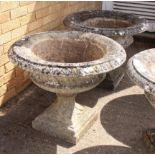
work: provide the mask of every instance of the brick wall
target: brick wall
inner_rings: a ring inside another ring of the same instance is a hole
[[[16,67],[11,63],[9,61],[7,54],[8,50],[12,43],[21,38],[22,36],[38,32],[50,30],[57,30],[63,28],[62,23],[64,16],[72,12],[81,11],[79,10],[100,9],[101,7],[101,2],[95,2],[91,1],[81,2],[74,1],[66,2],[68,1],[60,2],[45,2],[47,1],[39,2],[24,1],[18,2],[13,1],[8,2],[2,1],[4,2],[0,2],[0,106],[4,105],[9,99],[16,95],[26,87],[31,82],[28,77],[26,73],[22,70]]]

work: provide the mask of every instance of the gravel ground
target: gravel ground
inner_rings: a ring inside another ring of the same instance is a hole
[[[126,74],[121,83],[116,91],[106,91],[101,88],[96,88],[88,92],[83,93],[77,96],[77,101],[84,103],[95,104],[98,108],[98,119],[94,124],[82,138],[77,145],[72,145],[61,140],[57,138],[52,137],[40,132],[32,129],[31,124],[32,120],[45,109],[53,102],[55,98],[55,94],[46,91],[39,88],[32,83],[28,88],[6,104],[6,106],[0,109],[0,153],[91,153],[148,153],[143,143],[142,134],[144,130],[151,127],[155,127],[155,111],[144,97],[143,90],[131,83]],[[153,47],[153,45],[135,42],[133,46],[130,47],[127,52],[129,57],[135,53],[139,51]]]

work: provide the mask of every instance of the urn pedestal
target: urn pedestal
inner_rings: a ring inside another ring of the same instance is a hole
[[[50,135],[63,138],[66,141],[71,143],[76,144],[82,136],[92,125],[97,118],[97,113],[95,109],[87,106],[81,105],[75,102],[75,96],[77,95],[69,95],[71,96],[57,94],[57,100],[50,106],[40,115],[32,122],[32,127],[36,129],[46,133]]]

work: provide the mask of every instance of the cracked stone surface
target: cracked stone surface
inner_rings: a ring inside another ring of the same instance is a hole
[[[8,102],[6,106],[0,109],[0,153],[150,153],[145,147],[142,137],[142,133],[147,129],[155,126],[155,111],[146,99],[144,95],[144,91],[140,88],[132,83],[126,74],[122,81],[118,87],[117,91],[110,92],[99,88],[96,88],[88,92],[82,93],[77,96],[77,102],[82,102],[80,103],[86,104],[89,102],[90,107],[97,103],[98,113],[98,119],[79,142],[77,145],[72,145],[60,139],[45,134],[40,132],[33,129],[31,124],[32,120],[42,112],[55,100],[56,96],[55,94],[46,91],[34,85],[32,85],[23,92],[13,99]],[[133,46],[130,47],[128,54],[128,59],[134,54],[138,52],[149,48],[153,48],[154,44],[150,44],[135,42]]]

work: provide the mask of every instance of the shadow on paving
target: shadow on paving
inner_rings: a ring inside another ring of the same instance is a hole
[[[132,154],[136,152],[137,153],[141,153],[139,152],[138,151],[131,148],[120,146],[113,146],[109,145],[105,146],[101,145],[97,145],[99,146],[90,147],[79,151],[74,153],[75,154],[127,154],[132,153]]]
[[[1,116],[0,117],[0,138],[1,136],[0,143],[0,153],[55,153],[57,152],[56,148],[58,144],[59,145],[68,148],[72,146],[71,144],[65,142],[60,139],[50,136],[47,135],[36,130],[32,128],[31,124],[35,117],[37,116],[42,112],[55,100],[56,96],[55,94],[46,91],[32,84],[32,85],[27,88],[27,89],[12,100],[3,108],[0,111]],[[86,92],[82,93],[77,96],[76,101],[79,103],[93,107],[97,102],[99,98],[114,93],[112,92],[106,91],[100,88],[96,88]],[[119,91],[129,87],[132,86],[132,83],[125,84],[127,83],[124,81],[128,81],[128,77],[125,76],[125,77],[121,83],[117,91]]]
[[[0,109],[0,149],[0,153],[57,153],[57,144],[67,148],[71,147],[72,145],[54,137],[46,135],[40,132],[33,129],[31,125],[33,119],[46,109],[56,98],[55,94],[46,91],[32,84],[28,88],[6,104],[6,106]],[[155,111],[148,103],[143,95],[134,95],[132,96],[127,96],[115,99],[109,103],[102,109],[101,114],[101,122],[106,131],[113,137],[127,145],[131,146],[131,148],[124,147],[118,146],[96,146],[89,148],[83,149],[75,153],[140,153],[139,152],[145,153],[143,143],[141,138],[143,130],[152,126],[155,127]],[[82,93],[77,96],[76,101],[80,103],[92,107],[96,104],[99,98],[114,93],[114,92],[110,91],[106,91],[100,88],[97,88],[90,91]],[[115,92],[117,92],[123,90],[134,85],[131,83],[126,75]],[[128,55],[138,52],[137,51],[131,48]]]
[[[56,153],[56,146],[55,139],[46,135],[43,134],[33,129],[32,130],[31,124],[32,120],[46,108],[55,97],[56,96],[52,94],[52,95],[47,92],[42,90],[35,87],[29,86],[27,90],[26,89],[24,94],[25,95],[21,94],[14,99],[11,104],[9,104],[5,108],[2,108],[1,113],[2,114],[4,113],[4,117],[3,115],[0,116],[0,129],[1,127],[0,134],[0,153]]]
[[[147,128],[155,127],[155,111],[150,104],[149,104],[144,95],[128,95],[130,96],[121,97],[114,100],[113,100],[106,105],[104,107],[101,112],[100,116],[101,122],[105,130],[112,136],[119,141],[131,147],[132,149],[137,150],[143,153],[146,151],[145,148],[143,141],[142,134]]]
[[[60,139],[50,136],[47,135],[36,130],[32,128],[32,122],[36,116],[37,116],[45,110],[49,105],[53,103],[56,97],[56,95],[52,93],[46,91],[32,84],[32,85],[27,88],[27,89],[12,100],[4,107],[0,109],[0,129],[1,127],[0,134],[0,153],[56,153],[56,146],[59,145],[63,146],[67,148],[71,147],[72,145]],[[82,104],[88,105],[92,108],[97,102],[98,98],[106,94],[102,89],[98,91],[97,91],[93,89],[93,90],[81,94],[77,96],[76,101]]]

